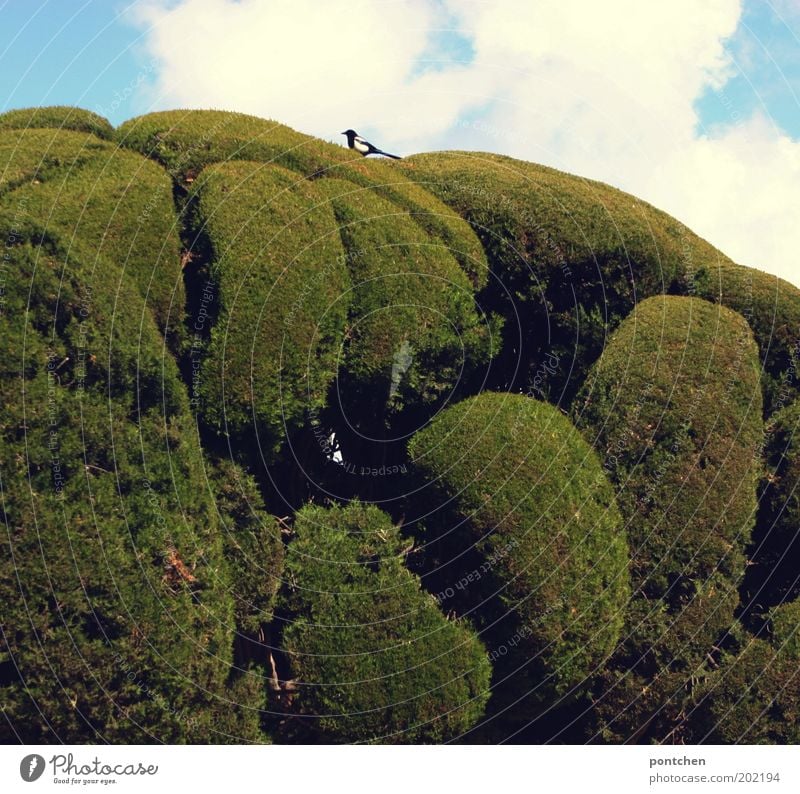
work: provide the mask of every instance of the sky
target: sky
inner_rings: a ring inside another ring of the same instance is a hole
[[[340,130],[352,127],[384,149],[402,154],[441,149],[491,151],[537,162],[618,186],[670,212],[737,261],[781,276],[800,286],[800,0],[672,0],[668,3],[633,0],[143,0],[0,0],[0,110],[47,104],[78,104],[108,117],[114,124],[153,110],[184,107],[233,109],[266,117],[341,144]]]

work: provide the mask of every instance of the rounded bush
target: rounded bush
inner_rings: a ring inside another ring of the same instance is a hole
[[[441,741],[458,737],[480,720],[488,694],[490,668],[483,646],[473,631],[461,622],[445,618],[433,598],[422,590],[418,579],[403,566],[405,542],[387,515],[375,507],[352,503],[346,507],[325,508],[307,505],[295,515],[294,537],[287,551],[287,577],[291,585],[285,603],[293,619],[284,631],[283,646],[290,659],[296,690],[295,711],[307,721],[309,730],[334,741],[417,742]]]
[[[172,195],[172,183],[162,168],[134,153],[118,149],[112,144],[80,132],[32,129],[0,132],[0,171],[7,171],[8,182],[0,186],[0,207],[13,216],[24,214],[37,220],[67,241],[80,244],[86,256],[95,256],[97,268],[101,259],[113,261],[124,275],[135,283],[146,304],[173,349],[177,349],[183,330],[185,292],[181,269],[179,228]]]
[[[456,582],[471,567],[464,553],[474,545],[479,553],[477,584],[479,609],[492,613],[491,602],[498,595],[507,618],[490,626],[490,654],[503,659],[515,670],[514,685],[518,698],[527,694],[526,688],[561,694],[582,683],[613,650],[619,636],[624,608],[629,594],[627,544],[612,489],[600,466],[596,456],[566,416],[548,404],[520,395],[487,392],[449,407],[413,437],[408,447],[413,463],[434,489],[440,509],[447,557],[452,559],[450,579]]]
[[[265,450],[278,449],[288,430],[301,425],[307,413],[325,404],[327,387],[335,375],[350,301],[350,282],[340,237],[331,207],[311,184],[284,168],[249,162],[233,162],[207,167],[193,189],[197,232],[208,239],[211,261],[206,286],[208,307],[200,306],[214,315],[211,321],[198,311],[194,319],[192,391],[205,421],[218,430],[240,435],[256,427],[262,435]]]
[[[206,483],[205,464],[183,385],[136,288],[112,261],[82,256],[80,249],[12,216],[0,213],[0,231],[7,242],[0,332],[9,345],[0,365],[0,483],[6,543],[0,566],[0,597],[3,603],[0,693],[4,705],[3,738],[30,743],[69,742],[225,742],[258,730],[251,717],[266,705],[265,687],[259,686],[256,700],[246,703],[233,700],[241,690],[232,667],[236,612],[231,592],[236,591],[221,529],[220,509]]]
[[[753,328],[765,374],[762,383],[766,407],[771,412],[783,388],[796,395],[798,381],[786,382],[785,373],[798,352],[795,329],[800,321],[800,290],[782,279],[735,263],[675,219],[638,198],[606,185],[539,165],[492,154],[469,152],[443,152],[418,155],[401,161],[398,168],[453,208],[472,225],[485,247],[492,275],[482,302],[505,316],[505,348],[497,364],[502,387],[509,390],[530,389],[554,402],[570,402],[612,332],[640,300],[663,292],[700,297],[718,302],[744,315]]]
[[[588,377],[573,406],[576,421],[602,457],[604,467],[614,482],[631,546],[631,570],[634,592],[622,643],[611,663],[602,687],[604,694],[597,711],[620,732],[643,729],[668,732],[671,728],[647,711],[649,698],[637,697],[634,702],[623,702],[628,695],[619,677],[638,676],[639,690],[649,689],[660,710],[669,700],[679,710],[698,666],[702,666],[717,640],[732,623],[745,566],[744,552],[754,523],[763,423],[757,346],[744,318],[724,307],[691,297],[658,296],[642,301],[617,330]],[[679,683],[670,674],[683,676]]]
[[[373,389],[382,383],[387,402],[432,401],[451,389],[463,374],[491,358],[492,330],[476,310],[472,285],[448,247],[427,233],[406,210],[367,188],[359,188],[338,178],[318,181],[319,189],[330,197],[344,246],[352,284],[352,304],[343,364],[350,374]],[[397,361],[405,353],[407,361],[400,373]]]
[[[48,106],[44,107],[17,109],[0,114],[0,129],[19,129],[50,128],[88,133],[104,139],[111,139],[114,132],[113,127],[107,119],[93,112],[81,108],[69,106]]]

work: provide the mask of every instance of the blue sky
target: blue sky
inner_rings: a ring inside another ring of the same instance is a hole
[[[131,102],[113,103],[142,76],[146,77],[152,65],[145,48],[146,31],[131,22],[130,10],[138,3],[107,0],[0,0],[0,110],[46,104],[77,104],[92,109],[105,108],[110,121],[116,125],[137,112]],[[734,35],[726,43],[726,48],[733,57],[736,71],[724,89],[728,99],[744,115],[758,107],[795,139],[800,141],[800,1],[792,14],[791,3],[771,3],[764,0],[749,0],[743,4],[744,13]],[[430,36],[429,48],[414,67],[414,74],[439,68],[443,62],[469,61],[474,54],[468,38],[451,30],[442,30]],[[731,123],[731,109],[724,97],[709,89],[696,102],[703,127]]]
[[[340,130],[352,126],[387,148],[404,152],[448,148],[496,151],[609,182],[649,200],[680,218],[736,259],[800,282],[800,267],[788,253],[800,249],[795,213],[800,197],[800,0],[674,0],[668,5],[609,0],[600,5],[589,0],[371,0],[242,0],[0,0],[0,111],[34,105],[77,104],[105,115],[115,124],[145,111],[175,107],[222,107],[274,118],[304,131],[335,141]]]

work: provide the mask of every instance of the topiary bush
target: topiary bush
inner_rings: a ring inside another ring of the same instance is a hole
[[[0,114],[0,129],[20,129],[49,128],[89,133],[104,139],[112,139],[115,130],[107,119],[91,111],[76,107],[68,106],[46,106],[11,110]]]
[[[191,183],[206,165],[234,160],[256,161],[278,165],[310,175],[326,169],[333,163],[346,161],[353,158],[346,150],[294,130],[276,122],[241,113],[211,110],[176,110],[151,113],[128,120],[116,130],[115,138],[120,146],[132,149],[161,163],[176,181]]]
[[[574,404],[575,421],[598,452],[614,484],[631,545],[631,569],[634,591],[623,639],[602,686],[606,688],[597,710],[607,721],[603,730],[607,738],[628,739],[627,730],[647,728],[664,740],[659,731],[671,731],[667,702],[675,704],[677,714],[691,676],[732,622],[745,562],[744,552],[754,523],[763,423],[757,347],[745,318],[723,307],[696,298],[661,296],[642,301],[615,333],[587,379]],[[659,706],[657,715],[648,712],[650,698],[640,696],[633,703],[625,700],[630,693],[620,681],[635,674],[633,689],[650,696]],[[680,688],[671,673],[683,675]]]
[[[327,387],[335,375],[350,301],[350,280],[333,212],[312,184],[282,168],[244,161],[208,166],[193,188],[197,233],[206,236],[211,252],[209,305],[215,312],[208,339],[198,351],[193,387],[204,421],[218,431],[240,436],[257,427],[265,451],[277,450],[289,430],[302,424],[306,413],[325,404]]]
[[[199,485],[205,481],[203,456],[189,411],[186,392],[134,285],[116,264],[59,241],[51,231],[0,213],[7,268],[0,324],[8,349],[0,364],[0,481],[5,536],[0,593],[4,605],[0,659],[4,738],[29,743],[236,741],[236,731],[246,728],[252,738],[255,722],[242,719],[265,706],[265,689],[261,685],[257,702],[232,704],[234,618],[233,583],[213,496]]]
[[[295,515],[294,538],[288,547],[286,608],[293,618],[283,633],[283,646],[290,660],[296,688],[295,713],[303,716],[308,730],[326,740],[354,742],[437,742],[458,737],[480,720],[488,694],[490,667],[483,646],[473,631],[460,621],[447,619],[403,563],[406,542],[386,514],[372,506],[354,503],[344,507],[306,506]]]
[[[771,611],[772,635],[769,639],[756,638],[739,631],[739,648],[724,655],[718,668],[705,681],[698,697],[698,704],[691,713],[694,727],[693,741],[723,744],[797,744],[800,740],[800,626],[800,601],[785,603]]]
[[[764,454],[766,472],[761,484],[757,525],[750,550],[754,564],[748,568],[743,595],[743,602],[749,612],[760,615],[769,608],[800,597],[800,565],[797,560],[800,549],[800,440],[797,435],[800,430],[800,401],[794,401],[771,417],[767,424]]]
[[[556,402],[569,403],[613,331],[641,299],[668,292],[717,301],[743,314],[753,326],[765,374],[762,384],[768,413],[780,400],[781,388],[797,394],[797,385],[784,377],[792,359],[797,357],[797,327],[800,322],[800,290],[787,282],[754,269],[739,266],[666,213],[621,190],[542,166],[492,154],[465,152],[437,152],[406,158],[397,168],[435,194],[471,224],[485,246],[492,274],[481,303],[502,312],[506,319],[504,351],[498,361],[496,387],[527,390]]]
[[[355,188],[351,183],[333,178],[318,181],[319,189],[330,197],[346,254],[352,285],[352,302],[343,365],[349,375],[373,392],[379,388],[388,403],[432,402],[448,392],[463,374],[491,358],[492,328],[477,314],[471,282],[447,247],[427,233],[406,210],[366,188]],[[407,350],[408,363],[400,374],[396,363],[402,350]]]
[[[0,170],[8,175],[8,179],[0,188],[0,206],[13,216],[33,218],[68,241],[80,244],[85,252],[112,261],[133,280],[172,348],[177,349],[182,331],[185,297],[181,267],[178,222],[173,202],[171,181],[162,169],[139,155],[119,149],[88,134],[76,132],[33,129],[0,132]]]
[[[616,646],[629,593],[627,543],[612,489],[595,455],[567,417],[548,404],[520,395],[487,392],[449,407],[410,440],[409,450],[412,461],[429,486],[423,509],[438,513],[440,555],[442,564],[451,572],[436,584],[449,598],[464,584],[473,591],[468,611],[484,618],[490,654],[510,679],[504,697],[522,700],[531,695],[523,713],[535,711],[541,703],[581,686]],[[475,560],[468,553],[473,546],[479,555]]]

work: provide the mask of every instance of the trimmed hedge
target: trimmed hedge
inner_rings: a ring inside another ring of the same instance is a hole
[[[413,156],[399,163],[398,168],[452,207],[473,226],[485,247],[493,275],[483,298],[490,308],[499,308],[506,318],[506,347],[499,370],[513,372],[521,355],[523,365],[512,385],[547,396],[552,402],[570,401],[613,330],[640,300],[659,293],[683,294],[717,301],[745,315],[753,327],[766,375],[762,382],[767,410],[771,410],[797,343],[796,329],[800,324],[800,290],[787,282],[754,269],[739,266],[666,213],[621,190],[546,167],[487,153],[441,152]],[[543,383],[536,375],[550,354],[559,362]],[[796,382],[787,387],[796,395]],[[502,385],[511,388],[508,378]]]
[[[353,289],[352,306],[344,364],[351,375],[374,388],[382,384],[388,401],[433,401],[451,388],[465,370],[470,371],[491,357],[492,332],[477,315],[471,283],[448,248],[425,231],[407,211],[367,188],[357,188],[351,183],[336,179],[325,179],[318,182],[319,189],[330,198],[346,252]],[[398,357],[405,348],[409,359],[401,377],[393,377]]]
[[[308,721],[310,729],[333,741],[436,742],[458,737],[480,719],[488,694],[490,667],[480,640],[465,624],[447,619],[402,562],[405,542],[387,515],[375,507],[353,503],[346,507],[325,508],[308,505],[297,513],[294,528],[296,537],[288,546],[287,575],[291,584],[285,603],[293,618],[284,633],[283,645],[289,656],[297,687],[296,711]]]
[[[234,601],[236,628],[242,635],[257,637],[261,628],[273,620],[277,594],[281,583],[284,564],[284,548],[277,519],[266,512],[255,480],[238,465],[229,460],[218,460],[211,471],[212,492],[224,535],[225,556],[230,570],[231,590],[230,594]]]
[[[132,278],[161,329],[175,349],[182,332],[185,298],[180,262],[180,242],[170,180],[161,168],[136,154],[121,150],[86,133],[46,130],[0,131],[0,170],[6,173],[5,192],[0,186],[0,207],[13,216],[34,218],[67,241],[80,243],[84,251],[114,262]]]
[[[624,639],[602,684],[603,702],[596,708],[605,721],[606,738],[629,739],[628,730],[663,731],[670,731],[669,700],[679,712],[692,674],[704,663],[717,638],[732,624],[745,564],[744,552],[754,523],[763,425],[757,348],[745,319],[724,307],[691,297],[659,296],[642,301],[618,329],[590,373],[574,404],[574,418],[601,455],[605,468],[614,482],[630,540],[634,597],[628,614]],[[638,696],[634,702],[626,702],[629,693],[623,682],[634,675],[633,690],[650,696],[659,707],[657,715],[647,712],[651,698]]]
[[[293,130],[276,122],[241,113],[212,110],[176,110],[151,113],[125,121],[116,131],[115,138],[120,145],[134,150],[161,163],[177,182],[191,182],[206,165],[234,160],[257,161],[278,165],[310,175],[323,171],[332,164],[353,159],[347,150]]]
[[[800,602],[795,601],[779,606],[771,611],[772,637],[768,640],[743,636],[738,652],[725,654],[719,667],[704,683],[696,710],[691,716],[695,722],[694,741],[727,744],[797,744],[800,740]]]
[[[301,425],[307,412],[325,405],[326,391],[336,372],[350,298],[350,282],[343,249],[332,210],[313,185],[284,168],[249,162],[231,162],[207,167],[193,188],[197,233],[207,238],[211,251],[209,307],[217,312],[212,323],[199,323],[211,327],[209,343],[196,352],[203,357],[193,387],[204,420],[218,431],[241,435],[257,427],[266,450],[278,449],[288,430]]]
[[[760,493],[757,528],[754,533],[751,551],[755,564],[748,571],[743,602],[753,612],[763,612],[769,607],[797,599],[800,594],[800,487],[800,402],[796,400],[773,415],[768,423],[764,455],[766,470]]]
[[[164,165],[179,185],[190,185],[206,165],[234,160],[247,160],[279,165],[311,178],[333,177],[369,188],[411,214],[419,225],[449,248],[475,286],[481,287],[486,283],[488,268],[481,244],[468,225],[451,209],[426,190],[417,185],[391,164],[376,159],[368,160],[340,146],[325,142],[271,121],[248,115],[223,111],[184,110],[152,113],[126,121],[116,132],[116,138],[122,146],[134,149]]]
[[[226,559],[217,508],[208,492],[197,485],[205,479],[203,458],[182,384],[135,287],[117,265],[59,241],[49,232],[0,213],[0,230],[7,242],[0,332],[8,344],[0,373],[0,476],[5,534],[0,592],[3,605],[0,692],[4,710],[3,736],[21,742],[215,742],[261,737],[257,713],[265,704],[265,687],[259,687],[256,701],[235,706],[230,700],[242,691],[232,668],[235,609],[230,593],[234,586]]]
[[[449,528],[444,537],[445,553],[456,569],[449,577],[456,582],[472,562],[463,554],[474,545],[480,554],[475,600],[483,612],[493,613],[491,603],[498,595],[507,618],[489,626],[490,650],[513,670],[513,688],[518,699],[535,690],[540,695],[564,694],[585,681],[614,649],[620,633],[624,608],[629,595],[627,543],[612,489],[594,453],[568,419],[553,406],[519,395],[487,392],[449,407],[413,437],[408,447],[413,462],[432,487],[444,526]]]
[[[112,139],[115,130],[107,119],[93,112],[76,107],[68,106],[48,106],[44,107],[17,109],[0,114],[0,129],[19,129],[50,128],[88,133],[104,139]]]

